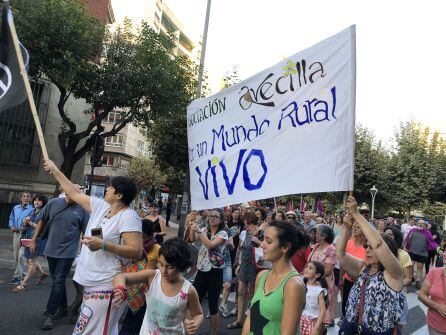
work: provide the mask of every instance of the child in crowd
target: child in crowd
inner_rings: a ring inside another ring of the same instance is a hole
[[[304,278],[304,282],[306,286],[306,304],[301,317],[300,329],[301,335],[317,335],[325,333],[325,328],[323,322],[327,306],[326,307],[327,302],[328,286],[324,276],[324,267],[322,263],[315,261],[311,261],[306,264],[303,272]]]
[[[157,268],[160,246],[156,241],[154,237],[155,229],[155,225],[153,221],[146,219],[142,219],[142,233],[143,245],[144,251],[142,257],[146,257],[148,262],[148,268],[154,270]],[[140,331],[143,321],[146,309],[146,303],[144,303],[138,311],[132,311],[130,308],[127,313],[121,328],[119,335],[138,335]]]
[[[146,296],[147,306],[140,334],[144,335],[161,334],[184,334],[195,335],[203,320],[203,314],[196,290],[181,274],[186,271],[191,264],[191,256],[188,244],[179,239],[172,239],[163,243],[159,251],[158,270],[149,269],[133,273],[122,273],[115,276],[113,280],[114,290],[114,296],[113,303],[118,306],[122,304],[126,299],[126,286],[142,282],[147,282],[149,286]],[[190,314],[190,319],[186,319],[186,313]]]

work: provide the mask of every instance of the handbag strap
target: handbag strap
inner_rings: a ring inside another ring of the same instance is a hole
[[[362,331],[362,325],[363,313],[364,305],[365,287],[366,286],[368,279],[366,275],[362,284],[361,283],[360,294],[359,312],[358,323],[358,335],[361,335]]]

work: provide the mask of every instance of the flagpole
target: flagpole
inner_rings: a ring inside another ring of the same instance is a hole
[[[21,52],[15,27],[13,20],[8,18],[8,22],[11,32],[13,42],[20,70],[24,83],[28,99],[36,129],[40,146],[41,148],[44,159],[48,159],[48,155],[40,122],[38,116],[36,107],[28,77],[23,60],[22,52]],[[9,2],[8,0],[4,0],[4,2]],[[11,14],[8,12],[8,16]]]

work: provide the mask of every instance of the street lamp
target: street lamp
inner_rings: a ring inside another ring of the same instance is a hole
[[[371,217],[372,222],[374,218],[374,207],[375,197],[378,191],[378,190],[375,186],[374,184],[373,186],[370,190],[370,191],[372,198],[372,202]]]

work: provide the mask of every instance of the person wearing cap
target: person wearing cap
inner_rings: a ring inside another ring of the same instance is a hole
[[[290,211],[286,212],[286,214],[287,222],[296,224],[297,223],[296,216],[295,212],[293,211]]]

